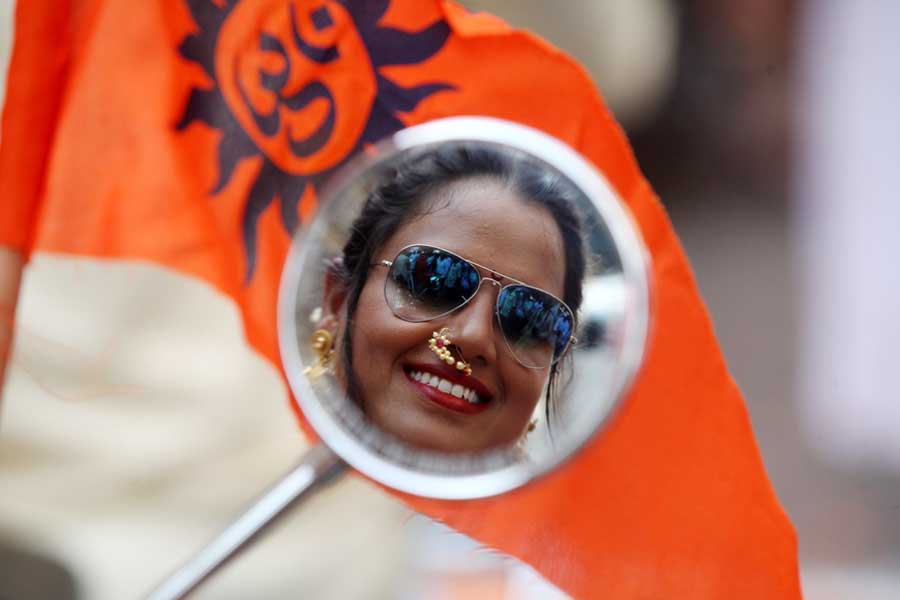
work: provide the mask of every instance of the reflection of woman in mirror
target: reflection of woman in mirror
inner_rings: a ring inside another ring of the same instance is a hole
[[[354,225],[342,256],[326,276],[326,307],[319,326],[334,335],[338,377],[371,421],[384,431],[416,446],[447,452],[465,452],[513,445],[527,433],[532,415],[542,393],[546,394],[549,409],[575,326],[575,315],[581,303],[585,261],[580,220],[574,207],[575,188],[568,181],[529,158],[480,145],[453,144],[416,155],[393,169],[382,185],[371,194]]]

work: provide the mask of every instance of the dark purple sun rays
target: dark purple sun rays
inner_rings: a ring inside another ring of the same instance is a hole
[[[315,80],[292,97],[281,99],[289,107],[297,110],[317,98],[325,98],[331,107],[324,121],[309,138],[292,142],[292,150],[300,156],[312,156],[329,141],[338,110],[368,110],[368,117],[363,131],[346,156],[336,164],[320,171],[306,174],[292,174],[279,169],[253,141],[240,125],[222,96],[214,67],[216,45],[221,28],[237,4],[237,0],[228,0],[220,7],[209,0],[183,0],[199,29],[181,42],[177,51],[183,58],[199,65],[213,83],[211,88],[194,87],[188,96],[184,111],[175,127],[179,132],[195,123],[202,123],[218,131],[221,135],[217,151],[218,173],[216,182],[209,193],[215,196],[227,186],[238,163],[243,159],[258,156],[262,158],[262,166],[250,187],[242,217],[242,239],[246,260],[245,285],[252,280],[256,262],[258,221],[263,212],[277,199],[281,222],[290,235],[298,224],[297,206],[308,186],[318,189],[323,181],[363,147],[397,131],[405,126],[396,113],[413,111],[421,101],[438,92],[456,88],[445,82],[430,82],[408,88],[402,87],[383,76],[378,69],[385,66],[417,64],[433,56],[443,47],[451,32],[445,20],[438,20],[418,32],[408,32],[377,25],[389,5],[389,0],[341,0],[368,51],[371,69],[375,75],[377,88],[376,97],[370,107],[337,107],[327,86]],[[319,47],[309,43],[300,36],[294,19],[292,32],[299,50],[309,59],[324,64],[340,58],[337,46]],[[335,22],[326,5],[312,10],[310,17],[317,30],[325,30]],[[279,93],[286,80],[287,66],[284,73],[272,74],[261,73],[261,80],[272,93]],[[264,49],[274,49],[273,38],[261,33],[259,42]],[[273,119],[266,129],[278,129],[277,116],[261,115],[260,119]],[[292,20],[296,17],[291,4]]]

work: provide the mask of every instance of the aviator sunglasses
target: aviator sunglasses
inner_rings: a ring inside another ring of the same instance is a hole
[[[573,341],[574,315],[564,302],[547,292],[491,270],[443,249],[426,245],[417,244],[402,248],[393,260],[381,260],[373,265],[387,267],[389,271],[385,281],[384,294],[387,305],[395,316],[407,322],[425,322],[440,318],[462,308],[476,295],[485,280],[500,288],[495,302],[495,316],[506,345],[516,360],[525,367],[536,369],[546,368],[558,361]],[[499,280],[507,280],[511,282],[505,285]],[[491,276],[483,276],[483,271]]]

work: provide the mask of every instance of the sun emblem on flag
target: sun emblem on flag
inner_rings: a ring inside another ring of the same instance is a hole
[[[201,66],[212,85],[192,88],[177,127],[178,131],[199,122],[216,129],[221,135],[217,150],[218,178],[210,193],[217,194],[228,185],[240,160],[260,156],[263,164],[249,188],[242,220],[242,234],[247,266],[245,281],[250,282],[255,267],[258,217],[274,202],[278,203],[282,223],[289,233],[297,226],[299,203],[320,186],[321,182],[365,146],[405,127],[398,114],[412,110],[424,99],[440,91],[455,89],[447,83],[430,81],[406,88],[391,80],[384,72],[384,67],[419,64],[438,53],[451,33],[446,21],[438,20],[419,31],[409,32],[379,24],[391,0],[184,0],[199,31],[185,37],[178,49],[181,56]]]

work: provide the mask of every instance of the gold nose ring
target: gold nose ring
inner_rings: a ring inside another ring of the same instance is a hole
[[[470,364],[466,362],[457,348],[461,358],[456,359],[452,354],[449,348],[453,343],[448,336],[449,329],[445,327],[439,331],[433,332],[431,337],[428,342],[429,349],[433,352],[445,363],[451,366],[455,366],[457,370],[462,371],[466,376],[471,375],[472,371]]]

